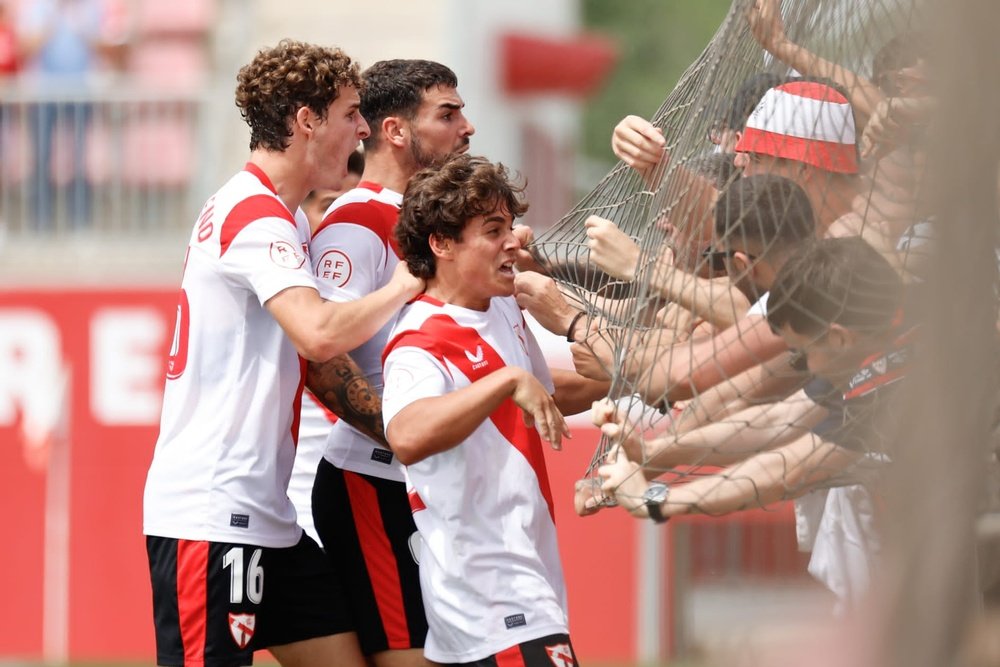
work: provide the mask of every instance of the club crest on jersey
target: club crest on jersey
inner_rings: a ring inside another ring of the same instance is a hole
[[[576,664],[573,657],[569,644],[565,643],[562,643],[551,646],[546,646],[545,649],[551,661],[555,667],[572,667]]]
[[[305,262],[305,255],[300,252],[293,244],[285,241],[277,241],[271,243],[269,252],[271,260],[280,267],[290,269],[297,269],[303,266]]]
[[[467,359],[473,364],[472,369],[474,370],[486,366],[489,362],[483,359],[485,358],[483,349],[481,345],[477,345],[475,355],[467,350],[464,350]]]
[[[872,364],[872,368],[879,374],[885,374],[888,368],[888,361],[885,357],[881,357]]]
[[[525,337],[524,332],[520,324],[515,324],[513,327],[514,332],[518,339],[524,352],[527,353],[527,342]]]
[[[237,614],[229,613],[228,617],[230,633],[235,642],[240,649],[245,649],[251,640],[254,633],[255,623],[255,614]]]

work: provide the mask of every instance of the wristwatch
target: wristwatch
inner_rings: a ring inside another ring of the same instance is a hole
[[[661,506],[668,496],[669,488],[666,484],[658,483],[653,482],[648,488],[643,495],[644,504],[647,509],[650,518],[657,523],[664,523],[671,517],[663,515]]]

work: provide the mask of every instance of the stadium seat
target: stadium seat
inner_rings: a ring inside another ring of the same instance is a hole
[[[133,47],[129,69],[136,82],[143,86],[152,87],[159,91],[194,91],[204,84],[208,70],[205,51],[200,39],[179,37],[181,38],[160,38],[144,40]]]
[[[217,12],[215,0],[172,0],[168,2],[161,0],[140,0],[137,7],[136,32],[140,41],[154,36],[173,35],[205,35],[212,29]]]

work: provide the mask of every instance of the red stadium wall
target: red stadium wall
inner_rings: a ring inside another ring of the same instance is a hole
[[[0,559],[0,586],[5,598],[0,608],[0,658],[68,658],[76,660],[154,660],[150,591],[141,528],[142,488],[156,437],[166,355],[172,332],[176,302],[175,290],[26,291],[0,293],[0,488],[4,502],[3,525],[8,542]],[[551,452],[547,462],[557,502],[557,520],[570,600],[571,631],[580,657],[588,661],[621,661],[635,658],[635,548],[637,523],[619,511],[581,520],[571,513],[571,484],[588,463],[597,439],[594,430],[581,430],[562,452]],[[61,377],[67,377],[64,408],[60,400]],[[44,441],[37,435],[53,429],[57,436]],[[68,495],[60,499],[59,491],[66,488],[59,480],[68,481]],[[68,534],[60,538],[60,526],[68,526]]]

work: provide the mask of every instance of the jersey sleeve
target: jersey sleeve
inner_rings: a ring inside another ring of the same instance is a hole
[[[313,271],[319,285],[321,294],[326,299],[343,302],[357,300],[376,290],[380,285],[381,274],[387,263],[386,240],[373,230],[380,229],[380,221],[372,207],[359,204],[352,204],[333,211],[326,218],[310,244],[310,254],[313,260]]]
[[[410,404],[420,399],[441,396],[454,389],[453,383],[447,371],[435,357],[425,351],[415,347],[401,347],[392,351],[385,359],[383,375],[384,383],[382,402],[383,423],[387,428],[393,417]]]
[[[290,287],[317,287],[311,274],[307,256],[297,230],[288,220],[276,217],[264,217],[252,221],[240,229],[223,247],[220,260],[221,270],[228,279],[246,286],[254,292],[262,305],[278,293]]]

